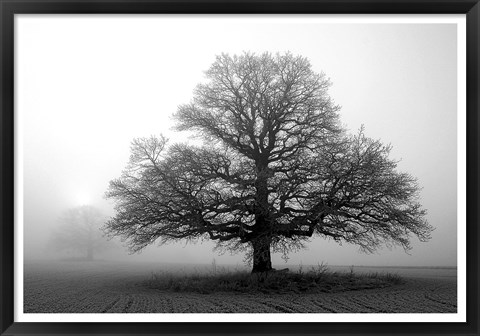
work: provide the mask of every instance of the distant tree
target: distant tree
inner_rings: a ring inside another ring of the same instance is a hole
[[[253,272],[271,271],[271,252],[287,252],[303,247],[306,240],[315,235],[359,245],[364,251],[372,252],[381,244],[401,245],[406,251],[411,248],[409,241],[411,233],[423,241],[428,240],[432,228],[425,220],[425,211],[418,202],[418,184],[412,176],[396,171],[396,162],[388,158],[390,147],[366,137],[362,128],[357,135],[349,136],[340,126],[337,107],[326,93],[330,83],[324,74],[315,73],[307,59],[299,56],[244,53],[239,56],[220,55],[206,73],[209,82],[197,86],[192,103],[178,107],[175,117],[178,131],[192,131],[205,141],[203,146],[180,144],[168,145],[164,136],[136,139],[132,141],[130,162],[120,179],[111,180],[106,196],[116,201],[116,215],[106,223],[105,230],[110,235],[119,235],[128,241],[133,251],[138,251],[157,240],[162,242],[203,238],[216,240],[219,246],[235,251],[246,250],[253,260]]]
[[[105,222],[106,218],[98,208],[89,205],[85,205],[66,210],[59,218],[59,226],[53,231],[48,246],[49,250],[57,252],[64,252],[72,254],[82,259],[89,260],[93,260],[95,253],[105,249],[110,243],[103,237],[103,233],[100,229]]]

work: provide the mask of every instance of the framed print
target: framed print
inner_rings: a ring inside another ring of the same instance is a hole
[[[201,1],[1,1],[1,163],[1,335],[54,334],[186,335],[205,334],[268,335],[390,335],[478,335],[478,185],[479,1]]]

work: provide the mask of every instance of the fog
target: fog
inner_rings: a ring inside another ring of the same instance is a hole
[[[128,161],[132,138],[164,133],[173,142],[188,141],[188,134],[173,132],[171,116],[179,105],[190,101],[194,87],[204,79],[203,73],[220,53],[263,52],[290,52],[307,57],[317,73],[323,71],[333,82],[329,95],[341,106],[340,119],[350,132],[355,133],[363,123],[366,135],[392,145],[391,157],[401,160],[397,169],[416,176],[421,187],[421,203],[428,211],[428,221],[436,228],[429,243],[422,243],[412,236],[413,249],[408,255],[400,248],[383,248],[372,254],[361,253],[356,245],[342,245],[317,237],[311,240],[307,249],[290,254],[290,264],[371,265],[456,266],[457,260],[457,25],[450,24],[323,23],[313,16],[306,20],[270,16],[269,18],[232,16],[223,18],[174,16],[54,16],[16,15],[16,105],[18,138],[23,162],[23,224],[24,231],[23,244],[25,259],[52,258],[46,247],[60,215],[67,209],[82,205],[96,206],[107,216],[114,215],[112,202],[103,198],[109,181],[120,176]],[[241,264],[245,255],[220,254],[213,250],[214,243],[207,241],[193,245],[182,243],[148,247],[139,254],[129,254],[123,243],[117,240],[114,247],[97,258],[133,261],[200,263]],[[275,254],[273,263],[283,264],[282,256]]]

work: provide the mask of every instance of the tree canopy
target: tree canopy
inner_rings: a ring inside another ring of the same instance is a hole
[[[202,146],[184,143],[170,144],[164,136],[134,139],[132,143],[130,162],[120,178],[111,181],[106,196],[116,201],[116,215],[107,222],[105,229],[111,235],[119,235],[128,241],[131,249],[137,251],[156,241],[212,239],[220,246],[236,250],[245,250],[252,256],[254,272],[271,270],[271,251],[287,253],[293,249],[301,248],[305,240],[318,236],[359,245],[361,249],[370,252],[382,244],[402,246],[406,251],[411,248],[410,239],[413,234],[423,241],[429,240],[432,228],[425,219],[426,212],[419,203],[419,187],[414,176],[396,171],[397,162],[389,158],[390,147],[365,136],[363,128],[356,135],[350,135],[341,127],[338,113],[340,109],[328,95],[329,79],[322,73],[315,73],[306,58],[290,54],[244,53],[238,56],[220,55],[206,73],[207,81],[196,88],[191,103],[180,106],[174,116],[177,131],[191,131],[204,141]]]
[[[94,260],[94,254],[103,250],[109,245],[108,241],[104,238],[101,228],[104,223],[106,218],[97,207],[87,205],[66,209],[59,218],[59,224],[52,233],[48,245],[48,249],[57,253],[65,253],[72,258],[90,260]]]

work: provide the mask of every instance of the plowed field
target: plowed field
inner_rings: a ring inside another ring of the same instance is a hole
[[[405,271],[405,284],[397,285],[387,288],[362,290],[340,293],[301,294],[217,293],[213,294],[179,293],[155,290],[146,286],[145,281],[160,267],[150,264],[130,265],[117,263],[95,262],[88,263],[78,262],[43,262],[39,263],[26,263],[24,270],[24,313],[333,313],[457,313],[456,269],[417,269],[413,272]],[[401,269],[387,269],[384,271],[402,274]]]

